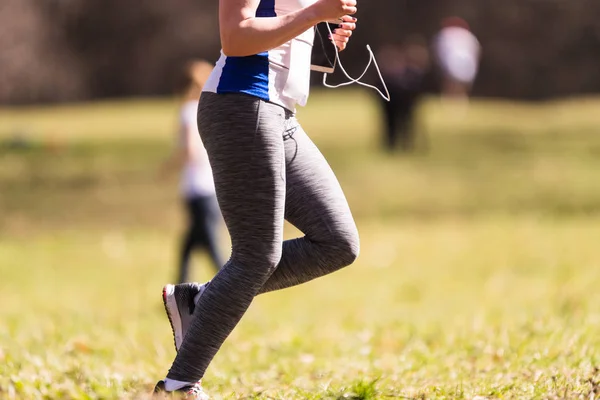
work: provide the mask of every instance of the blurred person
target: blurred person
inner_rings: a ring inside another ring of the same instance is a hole
[[[330,38],[342,51],[356,26],[356,0],[219,0],[219,14],[222,54],[204,88],[198,114],[200,133],[210,159],[220,207],[232,241],[232,256],[210,283],[202,285],[195,283],[164,286],[163,297],[178,352],[166,378],[156,384],[155,393],[182,392],[189,398],[207,399],[200,382],[213,358],[257,295],[298,285],[338,270],[352,263],[359,253],[358,232],[346,199],[337,179],[324,157],[299,124],[295,115],[296,105],[305,105],[308,97],[312,46],[315,32],[313,28],[320,22],[337,20],[339,25]],[[284,218],[301,230],[306,236],[283,241]]]
[[[416,36],[409,38],[403,46],[392,44],[385,45],[380,51],[378,56],[380,60],[382,77],[386,81],[390,97],[389,101],[383,98],[379,98],[384,114],[384,131],[383,144],[386,149],[391,152],[396,150],[399,145],[402,151],[409,151],[413,149],[415,144],[416,134],[414,123],[414,114],[419,101],[423,93],[423,84],[424,78],[429,69],[429,53],[424,39]]]
[[[177,167],[182,169],[180,188],[181,193],[186,210],[187,224],[187,229],[182,239],[179,256],[177,283],[188,282],[192,251],[197,248],[206,250],[217,273],[224,263],[218,247],[218,239],[220,216],[211,169],[206,150],[202,143],[197,125],[197,113],[200,95],[203,87],[214,66],[206,61],[196,60],[186,64],[179,83],[179,87],[183,100],[180,110],[179,123],[179,128],[177,132],[177,146],[171,156],[163,165],[163,172]]]
[[[479,41],[471,31],[469,25],[464,19],[457,17],[448,17],[443,19],[441,24],[442,28],[435,37],[433,43],[433,48],[441,75],[442,83],[442,94],[444,98],[466,102],[473,84],[478,72],[480,59],[481,47]]]

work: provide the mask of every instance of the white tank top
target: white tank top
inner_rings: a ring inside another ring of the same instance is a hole
[[[203,88],[205,92],[222,93],[245,93],[282,106],[294,112],[296,105],[304,106],[308,100],[310,81],[310,69],[311,55],[314,38],[314,29],[311,28],[294,39],[272,50],[247,57],[234,57],[226,56],[221,50],[221,55],[211,75]],[[274,17],[288,14],[312,4],[317,0],[261,0],[256,13],[256,17]]]

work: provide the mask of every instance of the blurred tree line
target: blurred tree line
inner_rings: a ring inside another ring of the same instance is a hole
[[[217,0],[1,0],[0,5],[0,103],[20,104],[24,103],[70,101],[107,97],[161,95],[171,93],[181,66],[190,57],[203,57],[215,62],[219,50],[218,37]],[[359,2],[359,28],[352,45],[342,58],[350,71],[358,73],[369,59],[364,46],[368,43],[375,48],[384,43],[398,41],[415,34],[423,35],[428,41],[438,29],[441,18],[450,15],[459,15],[467,20],[484,47],[481,71],[474,89],[474,95],[528,99],[543,99],[560,96],[600,92],[600,0],[367,0]]]

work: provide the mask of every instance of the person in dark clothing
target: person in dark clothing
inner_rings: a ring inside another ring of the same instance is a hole
[[[384,125],[383,145],[386,150],[392,152],[398,149],[405,151],[410,151],[414,149],[416,136],[416,131],[414,125],[414,114],[420,98],[423,92],[423,85],[424,77],[429,68],[429,54],[427,48],[419,38],[411,38],[403,46],[395,45],[385,45],[379,53],[379,57],[382,75],[387,84],[390,95],[390,101],[382,101],[381,103],[384,114]]]

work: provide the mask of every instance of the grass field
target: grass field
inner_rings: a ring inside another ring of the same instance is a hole
[[[307,285],[259,297],[212,364],[203,385],[215,399],[514,399],[600,399],[600,127],[599,100],[585,99],[535,105],[478,100],[464,117],[430,99],[419,113],[423,135],[419,153],[410,156],[386,155],[378,149],[377,111],[371,98],[360,92],[315,93],[311,106],[299,114],[302,123],[329,159],[346,192],[361,232],[361,256],[354,266]],[[155,173],[170,149],[177,105],[165,99],[38,108],[2,109],[0,117],[0,399],[142,399],[164,375],[175,354],[159,291],[174,274],[175,251],[182,221],[177,194],[177,175],[160,181]],[[199,255],[194,273],[198,281],[211,278],[203,255]],[[288,226],[287,237],[298,234]]]

